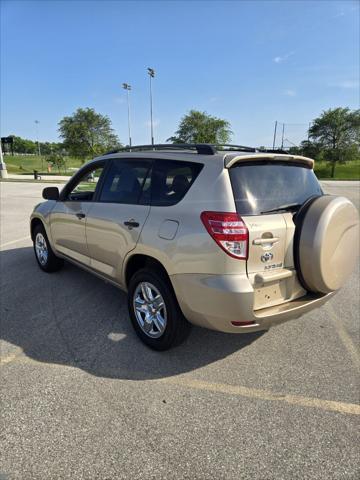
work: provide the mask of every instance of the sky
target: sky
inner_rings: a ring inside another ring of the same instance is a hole
[[[182,116],[193,108],[230,121],[233,134],[232,143],[254,146],[272,146],[275,120],[285,123],[284,145],[298,144],[305,137],[308,124],[324,110],[336,107],[359,108],[359,1],[336,1],[189,1],[33,1],[1,0],[1,137],[12,134],[36,140],[35,119],[39,121],[39,141],[58,141],[58,121],[81,107],[91,107],[110,118],[114,129],[123,144],[128,138],[126,92],[120,87],[124,81],[131,84],[131,120],[133,144],[150,144],[150,111],[148,66],[157,72],[153,82],[155,142],[162,143],[174,133]],[[282,129],[280,124],[276,143],[280,146]]]

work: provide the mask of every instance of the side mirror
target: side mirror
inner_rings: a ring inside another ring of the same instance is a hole
[[[42,194],[43,198],[47,200],[53,200],[57,201],[59,198],[59,189],[56,187],[46,187],[48,188],[44,188]]]

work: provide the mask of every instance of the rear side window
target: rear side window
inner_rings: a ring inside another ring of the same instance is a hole
[[[301,204],[314,195],[322,195],[322,190],[313,170],[300,165],[285,163],[261,162],[252,162],[247,164],[240,163],[229,169],[230,177],[234,195],[237,211],[241,215],[258,215],[268,210],[275,209],[288,205]]]
[[[102,190],[98,200],[101,202],[117,203],[128,204],[150,204],[150,176],[151,162],[143,161],[114,160],[106,174]]]
[[[169,206],[177,203],[182,200],[188,191],[202,169],[203,165],[199,163],[176,161],[162,161],[155,161],[152,177],[152,197],[151,204],[154,206]]]

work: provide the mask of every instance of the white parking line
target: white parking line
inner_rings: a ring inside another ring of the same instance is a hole
[[[237,385],[221,384],[183,377],[169,377],[160,382],[177,386],[223,394],[243,396],[246,397],[278,402],[282,402],[303,407],[314,408],[320,409],[326,411],[332,411],[344,414],[360,415],[360,405],[316,398],[284,393],[277,393],[267,390],[253,388]]]
[[[187,377],[168,377],[163,379],[150,381],[156,383],[170,385],[197,390],[229,395],[241,396],[251,398],[255,398],[267,401],[285,403],[302,407],[320,409],[320,410],[353,415],[360,415],[360,405],[356,404],[350,403],[291,394],[281,392],[273,392],[269,390],[265,390],[237,385],[213,383]],[[19,348],[7,356],[0,359],[0,366],[14,362],[31,365],[36,365],[48,368],[55,368],[78,369],[74,366],[43,362],[21,355],[24,352]]]
[[[0,245],[0,249],[1,248],[17,243],[18,243],[25,240],[30,239],[30,236],[28,235],[25,237],[21,238],[4,243]]]
[[[340,338],[348,352],[353,361],[354,365],[358,368],[360,367],[360,355],[358,350],[355,344],[343,325],[343,324],[336,314],[336,312],[330,302],[326,306],[328,312]]]

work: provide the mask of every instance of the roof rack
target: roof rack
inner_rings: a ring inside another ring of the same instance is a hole
[[[254,147],[245,146],[241,145],[225,144],[217,144],[216,147],[218,151],[234,151],[251,152],[255,152],[258,150]]]
[[[198,154],[207,155],[213,155],[220,151],[235,151],[256,152],[256,148],[238,145],[222,144],[212,144],[203,143],[199,144],[165,144],[143,145],[130,146],[121,148],[111,151],[105,153],[104,155],[108,155],[116,153],[127,152],[155,151],[166,150],[195,150]]]
[[[258,147],[257,152],[262,153],[274,153],[285,154],[289,154],[289,151],[280,148],[278,149],[272,149],[270,148],[260,149]]]
[[[134,152],[149,151],[172,150],[196,150],[197,153],[201,154],[214,155],[216,152],[212,145],[208,144],[156,144],[152,145],[141,145],[129,146],[121,148],[105,153],[105,155],[116,153],[125,152]]]

